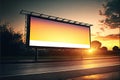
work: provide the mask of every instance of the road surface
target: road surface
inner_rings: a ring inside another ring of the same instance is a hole
[[[54,62],[50,61],[52,62],[36,63],[14,63],[0,64],[0,78],[4,80],[5,79],[9,79],[7,80],[14,78],[16,79],[21,78],[24,80],[28,79],[29,77],[29,80],[43,80],[41,79],[46,80],[54,79],[59,80],[59,78],[63,80],[65,80],[65,79],[79,76],[83,76],[93,74],[103,73],[110,72],[120,71],[120,57],[108,57],[106,58],[99,58],[78,60],[70,61],[72,60],[68,61]],[[35,78],[39,78],[40,79],[35,79]]]

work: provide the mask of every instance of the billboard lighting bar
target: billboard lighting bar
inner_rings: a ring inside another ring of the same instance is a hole
[[[75,24],[80,24],[80,22],[76,21],[75,20]]]
[[[47,18],[55,20],[59,17],[50,16]]]
[[[64,19],[57,17],[57,19],[55,20],[61,21]]]
[[[50,17],[47,15],[43,14],[39,17],[48,18]],[[35,16],[36,16],[36,15],[35,14]]]
[[[74,21],[72,20],[70,20],[69,23],[74,23]]]
[[[87,26],[93,26],[87,23],[84,24]]]
[[[29,15],[31,15],[40,17],[49,19],[63,22],[73,24],[87,26],[92,26],[92,24],[85,23],[71,20],[63,18],[55,17],[56,16],[51,16],[44,14],[33,12],[28,11],[24,10],[22,10],[21,9],[20,14]]]
[[[71,20],[65,19],[63,19],[63,22],[69,22]]]
[[[31,14],[33,15],[40,16],[44,14],[41,14],[32,12]]]

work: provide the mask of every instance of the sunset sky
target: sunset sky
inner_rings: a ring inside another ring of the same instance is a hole
[[[99,10],[103,9],[102,6],[102,4],[107,0],[0,0],[0,21],[6,21],[10,23],[14,28],[17,31],[24,33],[25,23],[25,16],[20,14],[19,13],[21,9],[37,12],[60,17],[77,21],[82,22],[88,23],[93,25],[91,28],[91,40],[97,40],[101,42],[102,44],[102,46],[106,46],[110,51],[114,45],[119,46],[119,30],[118,28],[112,29],[100,23],[99,20],[104,19],[104,17],[99,15]]]

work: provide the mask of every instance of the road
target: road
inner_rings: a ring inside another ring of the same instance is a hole
[[[36,63],[14,63],[0,64],[0,69],[1,67],[0,73],[0,77],[1,79],[8,78],[14,78],[14,77],[16,78],[20,76],[21,77],[27,76],[32,80],[32,79],[33,77],[37,78],[37,77],[41,78],[48,80],[46,79],[52,77],[56,78],[56,77],[58,78],[59,77],[63,79],[63,80],[70,77],[75,77],[79,75],[80,76],[88,75],[93,74],[103,73],[110,72],[120,71],[120,57],[108,57],[106,58],[98,58],[78,60],[70,61],[72,60],[68,61],[54,62],[50,61],[52,62]],[[37,79],[40,80],[42,79]],[[32,77],[30,76],[34,76]],[[45,76],[46,78],[44,78]],[[36,78],[35,80],[37,80]]]

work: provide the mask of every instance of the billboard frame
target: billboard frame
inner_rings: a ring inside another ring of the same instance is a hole
[[[26,39],[26,43],[27,47],[41,48],[64,48],[69,49],[69,47],[57,47],[43,46],[31,46],[29,45],[30,41],[30,17],[34,17],[43,19],[48,20],[49,20],[62,23],[74,25],[85,27],[89,28],[89,34],[90,46],[91,48],[91,36],[90,38],[91,34],[90,26],[92,26],[92,25],[85,23],[71,20],[63,18],[55,17],[56,16],[51,16],[43,14],[41,14],[38,16],[39,15],[27,14],[27,28]],[[87,48],[72,48],[75,49],[89,49]],[[70,49],[72,49],[71,47]]]

